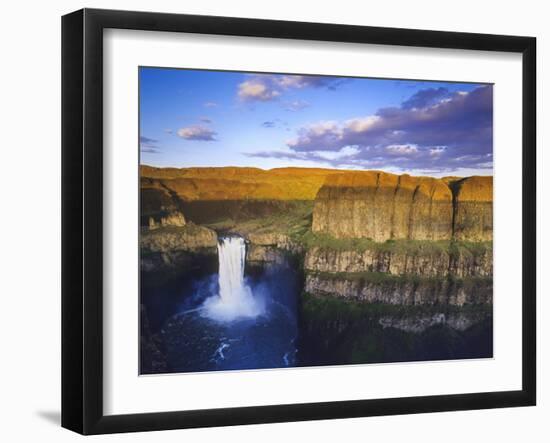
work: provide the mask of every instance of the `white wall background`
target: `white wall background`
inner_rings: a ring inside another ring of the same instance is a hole
[[[550,95],[542,80],[550,75],[550,30],[544,2],[534,0],[489,2],[463,0],[456,2],[395,0],[383,2],[361,2],[350,0],[334,2],[283,0],[272,2],[237,0],[204,0],[193,2],[146,1],[142,0],[72,1],[53,0],[49,2],[12,1],[3,3],[0,45],[0,118],[2,131],[0,137],[0,215],[0,438],[6,442],[35,441],[69,442],[84,438],[59,427],[60,395],[60,15],[84,7],[127,9],[309,21],[537,36],[538,42],[539,226],[549,223],[549,203],[550,181],[543,177],[543,171],[550,173],[550,156],[543,153],[543,139],[550,116]],[[550,244],[548,234],[539,229],[539,406],[525,408],[358,419],[120,435],[96,437],[94,441],[155,441],[253,442],[366,440],[440,442],[488,441],[509,442],[547,442],[550,437],[550,383],[547,376],[550,370],[550,326],[542,321],[550,304],[544,297],[550,288],[547,268],[550,262]]]

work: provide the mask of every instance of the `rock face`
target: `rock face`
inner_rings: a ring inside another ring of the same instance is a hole
[[[290,239],[287,235],[271,233],[252,233],[243,235],[248,239],[246,258],[247,263],[254,264],[265,264],[269,263],[282,265],[288,261],[288,254],[303,254],[303,247]]]
[[[328,233],[337,238],[350,237],[367,237],[379,242],[389,239],[402,238],[424,240],[432,240],[449,239],[452,234],[452,194],[449,188],[443,181],[432,178],[413,177],[406,175],[399,176],[382,172],[366,171],[328,176],[316,197],[313,216],[313,231]]]
[[[160,227],[174,226],[178,227],[182,227],[186,225],[186,221],[182,213],[177,211],[175,211],[161,216],[159,221],[156,221],[154,217],[150,215],[148,225],[150,230],[156,229]]]
[[[246,167],[216,167],[194,168],[158,168],[142,165],[140,169],[142,189],[153,189],[163,191],[184,201],[228,201],[251,200],[313,200],[318,190],[324,182],[325,177],[338,172],[333,169],[307,168],[277,168],[269,170]]]
[[[314,207],[312,228],[313,232],[325,233],[337,238],[347,238],[362,237],[381,242],[391,239],[430,240],[448,240],[453,238],[453,232],[457,230],[457,239],[475,241],[492,239],[492,177],[473,177],[448,184],[447,180],[425,177],[399,176],[382,172],[365,171],[363,172],[350,172],[327,176],[317,195]],[[452,189],[457,190],[454,197]]]
[[[181,272],[192,265],[193,259],[196,254],[214,256],[217,252],[217,236],[216,232],[205,227],[199,226],[189,223],[183,227],[167,226],[152,230],[148,230],[142,231],[140,239],[140,258],[141,270],[145,272],[164,271],[171,270],[179,268]]]
[[[300,244],[294,241],[288,236],[284,234],[266,233],[251,233],[249,234],[244,234],[251,244],[253,246],[273,247],[283,251],[286,251],[295,254],[303,253],[303,246]]]
[[[439,305],[492,304],[492,283],[493,263],[492,242],[468,244],[439,242],[438,247],[431,243],[423,243],[407,248],[402,247],[388,248],[379,245],[363,250],[339,250],[323,247],[312,247],[306,253],[304,259],[304,268],[306,275],[304,291],[315,296],[328,296],[369,303],[380,303],[400,305]]]
[[[141,239],[141,248],[151,252],[163,252],[177,250],[191,251],[203,248],[212,248],[217,246],[217,235],[214,231],[205,227],[189,224],[184,229],[172,228],[159,229],[149,233],[142,234]]]
[[[477,241],[492,240],[493,222],[493,178],[474,176],[459,181],[454,184],[455,190],[455,205],[454,232],[455,238],[462,240]]]
[[[466,315],[463,313],[453,313],[449,314],[441,313],[430,315],[400,318],[398,317],[384,316],[379,319],[379,323],[384,329],[389,327],[417,334],[423,332],[432,326],[441,325],[446,325],[457,331],[465,331],[473,325],[478,323],[487,317],[487,313],[482,312]]]
[[[465,304],[487,304],[492,303],[492,279],[466,279],[462,280],[434,279],[413,280],[407,279],[389,279],[381,281],[371,280],[367,274],[363,277],[354,275],[349,276],[334,274],[318,274],[308,273],[306,278],[304,291],[313,295],[334,296],[350,300],[372,303],[380,303],[396,305],[417,305],[421,304],[430,305],[440,304],[461,306]]]
[[[278,264],[280,265],[286,263],[286,258],[284,252],[280,249],[276,247],[272,246],[268,246],[258,245],[251,244],[247,249],[246,260],[248,264],[260,263],[261,264]]]
[[[308,271],[328,273],[348,273],[371,272],[386,273],[392,275],[410,275],[420,277],[443,277],[447,276],[464,277],[485,277],[492,276],[493,268],[492,244],[488,244],[472,249],[460,248],[450,251],[442,249],[432,249],[424,250],[420,248],[413,251],[393,251],[374,249],[362,251],[355,251],[351,250],[343,251],[317,247],[309,249],[306,253],[304,261],[304,269]]]

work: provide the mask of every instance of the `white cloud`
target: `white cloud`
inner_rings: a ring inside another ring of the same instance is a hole
[[[334,161],[336,160],[341,161],[345,161],[346,158],[355,156],[361,151],[355,146],[347,146],[336,152],[330,151],[313,151],[314,154],[321,158]]]
[[[210,141],[215,141],[217,133],[210,129],[201,125],[192,125],[194,126],[184,127],[177,130],[177,135],[187,140]]]
[[[292,88],[296,89],[300,89],[311,86],[317,87],[326,85],[331,79],[330,77],[313,76],[299,75],[284,75],[280,76],[274,76],[274,82],[280,86],[281,88],[288,89]]]
[[[342,148],[341,143],[343,132],[336,121],[322,121],[317,123],[306,126],[300,130],[297,137],[288,141],[287,146],[292,149],[296,150],[300,150],[300,147],[305,145],[312,148],[311,150],[320,151],[339,150]]]
[[[404,155],[408,155],[413,154],[418,152],[418,146],[414,145],[409,145],[403,144],[405,145],[389,145],[385,147],[386,151],[387,151],[394,154]]]
[[[250,100],[268,101],[273,99],[279,96],[280,92],[272,88],[265,83],[257,79],[251,79],[239,84],[238,89],[238,95],[240,99],[245,101]]]
[[[350,131],[359,133],[360,132],[365,132],[372,128],[376,123],[380,121],[380,117],[376,115],[373,115],[365,117],[348,120],[345,124],[346,129],[350,130]]]
[[[244,101],[267,101],[279,98],[285,92],[294,89],[301,89],[309,87],[336,89],[342,83],[342,79],[333,77],[309,75],[288,75],[266,74],[257,74],[251,76],[246,80],[238,85],[238,97]],[[296,101],[297,107],[304,107],[305,102]]]

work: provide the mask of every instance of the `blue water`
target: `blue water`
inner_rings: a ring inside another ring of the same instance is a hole
[[[244,257],[231,256],[224,269],[233,268],[232,274],[218,273],[221,260],[214,256],[195,260],[177,278],[164,281],[153,275],[141,274],[141,301],[142,306],[141,373],[178,373],[353,364],[481,358],[492,358],[492,315],[465,331],[453,330],[446,326],[436,325],[419,334],[409,333],[392,328],[385,328],[379,324],[376,308],[359,315],[352,304],[347,309],[340,303],[329,312],[323,303],[308,304],[301,297],[303,277],[299,272],[300,266],[290,258],[288,263],[257,266],[244,265]],[[234,309],[230,306],[235,300],[239,303],[251,303],[254,309]],[[229,309],[216,309],[225,301],[229,303]],[[225,283],[231,291],[222,290]],[[410,316],[419,315],[412,310]]]
[[[245,276],[245,282],[251,290],[252,295],[263,307],[262,314],[252,318],[247,317],[237,318],[231,321],[219,321],[209,318],[204,307],[204,302],[219,293],[218,274],[214,273],[192,281],[182,280],[142,292],[142,302],[146,307],[152,331],[160,337],[167,365],[167,372],[193,372],[292,367],[296,365],[298,326],[297,298],[300,291],[299,278],[288,265],[277,265],[264,269],[257,269],[254,273]]]

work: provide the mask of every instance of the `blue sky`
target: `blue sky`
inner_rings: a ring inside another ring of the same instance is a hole
[[[264,74],[141,67],[140,72],[140,139],[141,163],[160,167],[219,166],[252,166],[266,169],[289,166],[384,170],[390,172],[440,176],[449,175],[492,175],[492,86],[479,84],[276,74]]]

